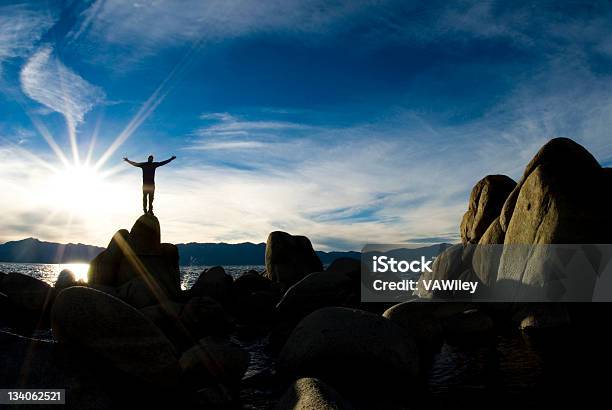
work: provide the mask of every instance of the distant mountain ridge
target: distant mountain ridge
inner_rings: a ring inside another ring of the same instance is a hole
[[[23,240],[7,242],[0,245],[0,262],[11,263],[56,263],[89,262],[105,248],[83,244],[64,244],[41,241],[35,238],[28,238]],[[223,243],[192,243],[176,244],[179,250],[181,266],[208,265],[265,265],[265,243],[254,244],[249,242],[233,244]],[[334,251],[328,252],[316,251],[323,264],[328,264],[339,257],[348,257],[357,259],[361,258],[361,253],[354,251]],[[444,244],[425,246],[419,250],[426,250],[425,254],[437,255],[441,251],[445,249]]]
[[[82,244],[64,244],[41,241],[35,238],[28,238],[22,240],[6,242],[0,245],[0,262],[11,263],[55,263],[88,262],[105,249],[97,246]],[[249,242],[235,244],[221,243],[195,243],[177,244],[180,256],[180,262],[181,266],[198,265],[265,265],[265,243],[254,244]],[[323,263],[327,264],[339,257],[346,257],[359,258],[361,253],[352,251],[345,252],[335,251],[330,252],[316,251]]]

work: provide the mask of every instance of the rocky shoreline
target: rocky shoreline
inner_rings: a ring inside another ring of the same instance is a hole
[[[496,343],[501,333],[516,332],[543,344],[542,351],[558,351],[559,344],[571,340],[579,350],[591,346],[585,357],[600,354],[602,364],[609,354],[599,349],[601,325],[609,316],[607,304],[519,304],[452,301],[460,294],[433,292],[421,295],[428,303],[361,303],[361,261],[340,257],[324,269],[308,238],[274,231],[266,239],[265,272],[249,271],[234,279],[219,266],[205,270],[189,290],[180,289],[179,252],[174,244],[161,243],[161,224],[153,215],[142,215],[130,230],[118,230],[105,250],[91,262],[87,283],[78,283],[70,272],[62,272],[54,286],[19,273],[0,273],[0,321],[20,329],[28,337],[36,329],[52,329],[53,342],[0,332],[0,347],[6,370],[0,373],[0,388],[66,387],[68,409],[109,409],[129,405],[180,408],[242,408],[241,391],[252,387],[270,391],[278,409],[320,409],[445,407],[445,402],[433,400],[428,380],[434,358],[445,345],[469,348]],[[478,254],[473,244],[501,244],[612,243],[612,171],[601,167],[587,150],[568,139],[553,139],[531,160],[518,184],[503,175],[488,175],[474,186],[461,226],[462,243],[446,249],[435,261],[432,274],[423,274],[422,279],[472,280],[491,292],[508,278],[520,277],[520,285],[535,286],[542,282],[536,273],[515,272],[516,266]],[[264,338],[274,366],[245,379],[251,356],[235,339]],[[491,391],[475,392],[473,408],[488,407]],[[551,377],[558,384],[542,392],[536,403],[563,401],[561,397],[547,397],[562,381]],[[572,365],[566,369],[568,379],[575,369]]]

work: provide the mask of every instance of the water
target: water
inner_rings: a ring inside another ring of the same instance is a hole
[[[37,278],[51,285],[54,284],[60,272],[64,269],[69,269],[74,272],[78,280],[87,281],[87,272],[90,266],[85,263],[61,264],[44,264],[22,263],[0,263],[0,271],[5,272],[16,272]],[[184,289],[189,289],[197,279],[202,271],[212,266],[195,265],[193,266],[180,266],[181,278],[181,287]],[[229,265],[223,267],[227,273],[235,278],[250,270],[255,270],[261,273],[266,267],[262,265]]]

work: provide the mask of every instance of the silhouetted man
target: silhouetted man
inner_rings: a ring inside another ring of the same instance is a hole
[[[153,155],[150,155],[147,162],[138,163],[130,160],[126,157],[123,160],[134,166],[142,169],[143,181],[143,212],[153,214],[153,204],[155,188],[155,172],[156,168],[167,164],[177,158],[173,155],[170,159],[160,162],[153,162],[154,158]],[[148,212],[147,209],[147,197],[148,199]]]

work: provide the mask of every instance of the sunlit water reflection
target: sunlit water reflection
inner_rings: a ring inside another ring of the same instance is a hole
[[[16,272],[37,278],[51,285],[54,284],[60,272],[65,269],[71,270],[75,275],[78,280],[87,281],[87,274],[90,264],[82,263],[54,264],[15,263],[14,263],[0,263],[0,271],[5,272]],[[181,276],[181,285],[182,289],[189,289],[197,279],[201,272],[211,266],[180,266]],[[234,266],[223,266],[226,272],[235,278],[250,270],[262,271],[266,268],[261,265],[238,265]]]

